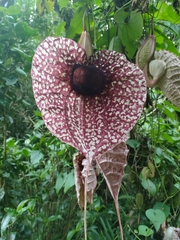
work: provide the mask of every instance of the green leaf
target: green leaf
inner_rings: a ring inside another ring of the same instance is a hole
[[[162,210],[164,213],[166,218],[169,216],[170,212],[170,207],[167,205],[163,203],[159,202],[158,202],[154,205],[153,209],[156,209],[154,210],[158,209]]]
[[[41,127],[42,126],[44,126],[44,121],[42,120],[40,120],[34,124],[34,129],[37,129]]]
[[[119,36],[115,36],[115,38],[114,36],[110,42],[109,46],[109,50],[113,50],[121,53],[123,52],[123,47],[120,39]]]
[[[169,5],[164,2],[164,4],[161,0],[156,7],[160,10],[154,14],[155,21],[156,19],[161,20],[168,21],[174,24],[180,24],[180,18],[178,14],[176,12],[172,6],[173,5]]]
[[[16,70],[16,72],[23,76],[27,76],[27,75],[21,68],[17,67]]]
[[[135,11],[127,12],[125,12],[123,8],[120,8],[115,14],[114,18],[118,25],[118,35],[120,38],[122,43],[126,50],[126,53],[130,59],[132,59],[137,49],[137,39],[139,39],[141,37],[143,29],[143,19],[140,13]]]
[[[45,6],[47,10],[48,13],[52,12],[54,8],[55,0],[44,0],[45,4]]]
[[[56,31],[56,35],[57,37],[61,36],[61,33],[65,30],[64,26],[65,28],[66,22],[62,21],[64,22],[62,22],[57,26]]]
[[[3,218],[1,222],[1,232],[4,232],[7,228],[11,219],[13,215],[11,213],[7,213],[9,214],[6,214]]]
[[[53,215],[48,218],[48,222],[51,222],[56,220],[59,219],[63,220],[61,216],[59,215]]]
[[[4,188],[0,188],[0,200],[2,200],[5,194]]]
[[[65,193],[73,186],[74,186],[75,183],[74,178],[74,171],[71,171],[67,176],[65,182],[64,189],[64,193]]]
[[[10,8],[0,7],[0,12],[3,12],[4,14],[11,15],[16,15],[20,13],[21,9],[22,8],[18,5],[16,4],[9,7]]]
[[[143,236],[147,237],[153,234],[155,232],[153,230],[144,225],[139,225],[138,230],[138,234]]]
[[[4,77],[3,78],[6,82],[7,87],[8,86],[13,85],[18,82],[18,79],[16,78],[12,79]]]
[[[19,22],[15,24],[15,28],[16,36],[22,40],[23,41],[28,41],[29,38],[37,34],[37,31],[31,28],[26,22],[20,21]],[[18,48],[13,48],[16,49]]]
[[[57,195],[63,186],[65,182],[67,174],[65,173],[66,174],[59,173],[56,180],[55,188]]]
[[[66,240],[71,240],[74,235],[77,231],[75,230],[71,230],[70,232],[69,230]]]
[[[155,184],[149,179],[147,179],[143,178],[142,174],[140,174],[140,178],[139,176],[142,186],[153,196],[156,194],[157,190]]]
[[[81,33],[83,30],[83,26],[82,21],[84,13],[85,8],[84,7],[82,8],[78,8],[75,13],[71,21],[70,26],[67,31],[66,33],[66,37],[69,38],[74,38],[76,34],[81,34]]]
[[[158,26],[157,25],[154,29],[156,38],[156,50],[160,50],[164,49],[168,50],[173,53],[177,55],[179,55],[179,53],[174,44],[163,32],[163,30]]]
[[[145,213],[147,217],[153,224],[157,232],[159,230],[160,226],[160,225],[164,223],[166,218],[164,212],[159,209],[153,210],[155,209],[148,209]]]
[[[59,0],[59,4],[60,8],[66,7],[69,3],[69,0]]]
[[[136,148],[140,146],[140,142],[134,139],[131,139],[127,140],[126,144],[132,148]]]
[[[30,159],[32,164],[35,165],[39,164],[39,161],[45,156],[38,150],[32,150],[30,155]]]
[[[12,138],[8,138],[6,141],[7,147],[11,148],[14,147],[15,143],[14,139]]]

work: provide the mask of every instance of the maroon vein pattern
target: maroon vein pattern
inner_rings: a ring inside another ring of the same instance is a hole
[[[111,149],[119,143],[126,140],[126,135],[133,127],[141,114],[146,97],[146,83],[142,71],[135,65],[127,61],[124,55],[114,51],[104,50],[93,54],[88,60],[84,49],[72,40],[61,37],[60,38],[48,37],[39,45],[33,59],[31,72],[33,83],[33,89],[35,98],[37,105],[42,113],[43,118],[48,129],[56,136],[63,141],[73,146],[79,150],[91,161],[105,152]],[[90,97],[79,95],[71,88],[70,81],[74,64],[80,64],[94,66],[98,68],[103,72],[107,83],[102,93],[97,96]]]

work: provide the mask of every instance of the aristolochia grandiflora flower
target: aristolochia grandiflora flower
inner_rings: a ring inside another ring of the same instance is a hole
[[[141,114],[146,97],[146,82],[142,71],[135,65],[127,60],[124,55],[114,51],[104,50],[97,52],[89,57],[87,57],[86,52],[81,46],[72,40],[61,37],[57,38],[52,37],[48,37],[39,45],[33,58],[31,74],[33,81],[33,89],[36,102],[42,114],[45,123],[50,132],[64,142],[71,145],[83,153],[90,162],[111,149],[121,142],[125,142],[127,138],[127,134],[133,127]]]

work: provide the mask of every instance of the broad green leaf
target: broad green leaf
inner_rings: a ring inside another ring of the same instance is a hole
[[[109,50],[113,50],[121,53],[123,52],[123,47],[120,39],[119,36],[116,36],[112,38],[109,45]]]
[[[141,37],[143,29],[143,19],[140,13],[135,11],[127,12],[125,12],[123,8],[120,8],[115,14],[114,18],[116,22],[118,25],[118,34],[120,38],[123,45],[124,46],[125,46],[127,56],[131,59],[132,59],[137,49],[137,39],[139,39]]]
[[[159,11],[155,13],[154,18],[160,20],[168,21],[174,24],[180,24],[180,18],[178,14],[176,12],[172,6],[173,5],[169,5],[166,3],[161,1],[161,2],[158,3],[157,7],[159,10]]]
[[[73,37],[77,34],[81,34],[81,33],[83,30],[83,26],[82,21],[85,9],[86,8],[78,8],[75,13],[71,21],[70,26],[67,31],[66,33],[66,37],[69,38],[75,38]]]
[[[64,28],[66,24],[64,21],[62,22],[57,26],[56,31],[56,35],[57,37],[61,36],[61,33],[66,29]]]
[[[152,222],[157,232],[159,230],[160,226],[160,225],[164,223],[166,218],[164,212],[159,209],[153,210],[155,209],[149,209],[145,212],[147,217],[151,222]]]
[[[64,189],[64,193],[66,193],[73,185],[74,187],[75,182],[74,177],[74,171],[71,171],[67,176],[65,180]]]
[[[63,186],[65,182],[67,176],[66,172],[65,174],[59,173],[56,180],[55,188],[57,195]]]
[[[66,7],[69,3],[71,1],[67,0],[59,0],[59,4],[60,8]]]
[[[156,209],[154,210],[158,209],[162,210],[164,213],[166,217],[167,218],[170,213],[170,207],[167,205],[163,203],[159,202],[158,202],[154,205],[153,209]]]
[[[30,159],[32,164],[35,165],[39,164],[39,161],[44,157],[43,153],[42,153],[38,150],[32,150],[30,155]]]
[[[138,230],[138,234],[143,236],[147,237],[153,234],[154,231],[148,227],[144,225],[139,225]]]

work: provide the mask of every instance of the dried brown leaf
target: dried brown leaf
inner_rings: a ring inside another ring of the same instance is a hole
[[[87,202],[93,203],[93,194],[96,187],[97,183],[96,173],[94,168],[88,160],[86,159],[85,158],[83,154],[79,152],[75,155],[73,160],[75,172],[75,179],[76,191],[77,195],[78,203],[81,209],[85,208],[84,207],[85,195],[85,188],[86,190],[87,198]],[[85,187],[85,183],[87,184],[86,189]]]

